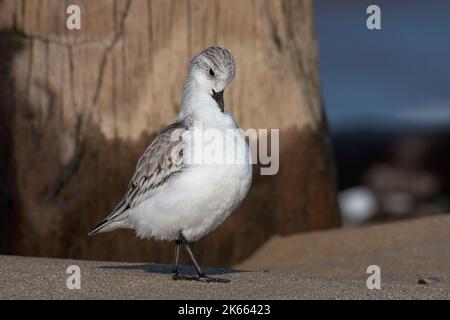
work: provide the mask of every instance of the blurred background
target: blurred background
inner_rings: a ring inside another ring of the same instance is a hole
[[[448,60],[450,56],[450,1],[341,1],[319,0],[314,2],[319,50],[320,74],[322,94],[330,128],[338,174],[339,201],[344,226],[353,226],[373,222],[387,221],[441,213],[450,211],[450,65]],[[364,27],[367,15],[362,14],[371,3],[381,7],[381,30],[370,30]]]

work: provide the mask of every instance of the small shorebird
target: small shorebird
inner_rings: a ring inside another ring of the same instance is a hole
[[[232,116],[224,110],[223,91],[235,77],[235,61],[232,55],[227,49],[219,47],[210,47],[195,56],[190,65],[187,79],[184,85],[181,109],[174,123],[161,130],[139,160],[134,174],[124,197],[106,218],[91,231],[90,235],[122,228],[130,228],[135,230],[137,237],[161,240],[175,241],[175,253],[172,279],[179,280],[229,281],[223,279],[207,277],[202,271],[191,250],[188,243],[199,239],[219,226],[239,205],[246,195],[250,186],[252,177],[251,156],[247,143]],[[230,129],[236,132],[234,140],[228,141],[224,150],[226,161],[209,163],[194,161],[185,155],[198,159],[201,154],[215,153],[224,147],[222,139],[195,139],[199,123],[202,131],[211,129],[223,139]],[[199,277],[182,276],[178,271],[178,260],[180,246],[185,246]],[[195,148],[199,143],[203,143],[202,148]]]

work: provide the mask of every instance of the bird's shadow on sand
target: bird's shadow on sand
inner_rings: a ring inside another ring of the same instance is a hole
[[[172,273],[172,265],[150,263],[148,264],[134,264],[112,265],[106,265],[98,266],[98,268],[103,269],[133,270],[142,270],[148,273],[166,274],[168,275]],[[248,272],[248,271],[232,269],[218,268],[206,267],[202,267],[203,272],[208,275],[219,275],[235,273]],[[195,276],[196,274],[195,270],[193,266],[184,265],[180,265],[177,270],[182,274],[190,276]]]

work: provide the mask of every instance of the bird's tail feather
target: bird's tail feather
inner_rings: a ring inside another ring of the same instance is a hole
[[[126,227],[124,222],[125,222],[127,215],[125,212],[129,208],[127,203],[123,199],[111,213],[108,217],[107,217],[91,230],[88,234],[90,236],[101,233],[113,230],[122,227]]]
[[[100,233],[108,231],[109,230],[105,230],[109,223],[113,221],[105,219],[92,229],[88,234],[90,236]]]

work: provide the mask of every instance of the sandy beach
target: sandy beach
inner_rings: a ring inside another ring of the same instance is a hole
[[[230,279],[232,283],[204,283],[192,281],[171,281],[170,276],[170,266],[152,263],[103,262],[11,256],[0,256],[0,298],[5,299],[433,299],[450,299],[450,252],[448,248],[450,241],[450,216],[437,216],[401,222],[354,229],[323,231],[273,238],[260,248],[253,256],[231,269],[205,268],[206,272],[214,276]],[[366,285],[367,274],[366,270],[369,265],[378,265],[381,270],[381,290],[369,290]],[[81,272],[81,289],[69,290],[66,285],[67,275],[66,270],[69,265],[79,265]],[[434,279],[432,284],[419,284],[419,278]],[[191,267],[183,267],[182,272],[192,273]]]

